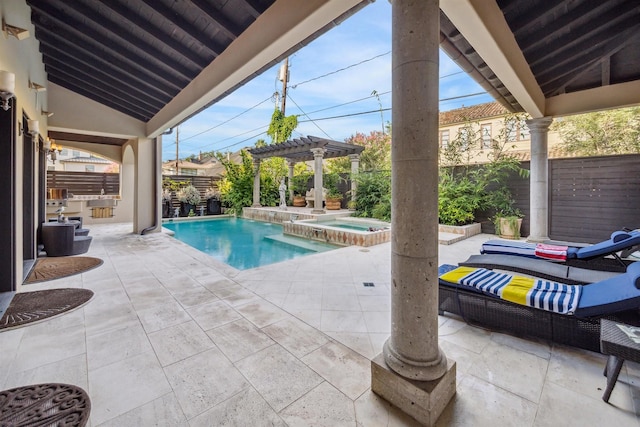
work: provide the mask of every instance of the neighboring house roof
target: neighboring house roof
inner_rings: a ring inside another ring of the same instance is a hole
[[[439,113],[439,125],[443,126],[461,123],[468,121],[473,121],[477,120],[503,116],[509,113],[509,111],[497,102],[492,102],[465,107]]]
[[[115,162],[112,162],[112,161],[96,157],[73,157],[71,158],[58,160],[62,163],[82,163],[103,164],[111,164]]]
[[[179,160],[178,165],[178,169],[210,169],[211,167],[210,165],[200,164],[194,163],[189,161]],[[175,168],[175,160],[170,160],[172,161],[167,161],[163,163],[163,168]]]

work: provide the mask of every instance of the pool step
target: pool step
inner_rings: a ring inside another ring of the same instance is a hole
[[[276,241],[287,244],[295,246],[312,251],[317,252],[324,252],[330,250],[336,249],[337,246],[321,242],[309,240],[303,238],[290,236],[281,234],[272,235],[266,236],[263,238],[270,240]]]

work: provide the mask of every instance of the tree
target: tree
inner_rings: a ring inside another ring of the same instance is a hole
[[[560,147],[566,155],[580,156],[612,155],[617,154],[640,153],[640,106],[622,109],[602,111],[560,118],[553,123],[551,130],[558,132],[562,140]]]
[[[365,148],[360,155],[360,169],[364,171],[369,171],[390,170],[391,164],[391,133],[389,128],[388,132],[384,133],[380,131],[371,131],[368,135],[358,132],[345,140],[346,143],[363,146]],[[330,172],[347,173],[351,171],[350,161],[348,157],[344,157],[327,160],[327,168]]]
[[[297,115],[284,116],[282,112],[277,107],[273,113],[267,133],[272,139],[272,143],[278,144],[286,141],[290,138],[298,123]]]

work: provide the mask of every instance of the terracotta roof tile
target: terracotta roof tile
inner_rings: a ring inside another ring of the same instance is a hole
[[[476,120],[502,116],[508,114],[508,111],[501,105],[497,102],[492,102],[465,107],[448,111],[440,112],[439,117],[439,122],[440,126],[462,123],[468,120],[472,121]]]

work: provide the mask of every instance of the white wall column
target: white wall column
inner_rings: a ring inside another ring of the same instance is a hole
[[[392,5],[392,87],[393,91],[392,144],[392,227],[391,264],[391,336],[384,345],[383,353],[372,360],[372,390],[425,425],[433,425],[455,393],[455,362],[447,360],[438,343],[438,150],[439,0],[393,0]]]
[[[351,163],[351,201],[355,201],[357,189],[357,182],[355,179],[355,175],[357,175],[359,171],[359,166],[360,154],[352,154],[348,156]]]
[[[530,133],[531,154],[530,169],[530,234],[527,241],[536,242],[542,242],[549,239],[548,208],[548,130],[553,120],[550,116],[541,118],[526,120]]]
[[[325,213],[323,206],[322,196],[323,182],[323,157],[326,150],[323,148],[315,148],[310,150],[314,156],[314,208],[311,213],[317,214],[321,214]]]
[[[292,204],[294,195],[293,182],[294,169],[296,162],[293,160],[287,159],[288,171],[288,183],[289,199]]]
[[[261,207],[260,200],[260,159],[253,159],[254,180],[253,187],[253,202],[252,207]]]

